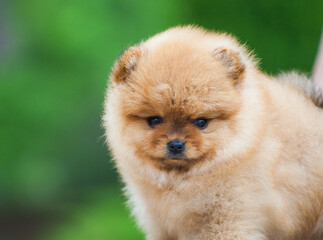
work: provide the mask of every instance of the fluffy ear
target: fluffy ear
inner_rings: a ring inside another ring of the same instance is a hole
[[[229,75],[229,77],[233,79],[234,81],[234,85],[236,85],[239,81],[243,79],[245,71],[245,65],[242,63],[238,53],[230,49],[222,48],[216,48],[213,53],[214,57],[223,63],[225,67],[227,67]]]
[[[141,50],[137,47],[130,47],[130,48],[124,51],[118,59],[113,68],[112,72],[112,76],[111,80],[116,83],[120,83],[126,81],[126,80],[130,74],[135,68],[138,61],[141,55]]]

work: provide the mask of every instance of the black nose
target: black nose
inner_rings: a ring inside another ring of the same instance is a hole
[[[173,154],[178,154],[182,153],[185,149],[185,143],[183,141],[175,139],[176,140],[169,141],[167,144],[168,151]]]

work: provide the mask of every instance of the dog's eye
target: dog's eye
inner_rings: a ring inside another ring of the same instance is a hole
[[[164,121],[163,120],[161,117],[157,116],[151,116],[153,117],[148,117],[147,120],[148,125],[152,128],[156,125],[160,124]]]
[[[205,129],[207,125],[208,121],[207,119],[203,118],[197,118],[199,119],[194,120],[193,124],[200,129]]]

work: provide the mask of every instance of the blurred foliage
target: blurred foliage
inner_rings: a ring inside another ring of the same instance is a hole
[[[315,57],[323,20],[323,2],[318,0],[308,2],[301,0],[288,1],[272,0],[261,1],[251,0],[230,0],[224,1],[198,0],[159,0],[155,1],[107,0],[78,1],[66,0],[27,0],[1,1],[0,13],[0,210],[20,211],[26,208],[36,212],[57,211],[68,219],[51,228],[52,239],[142,239],[125,212],[124,201],[114,189],[121,187],[106,149],[100,121],[108,75],[114,61],[123,49],[169,27],[181,24],[197,24],[207,28],[231,33],[247,44],[262,61],[261,66],[266,72],[277,73],[283,70],[299,69],[309,74]]]
[[[94,197],[90,204],[83,206],[79,206],[76,208],[72,208],[72,219],[65,224],[63,224],[57,228],[55,233],[49,237],[45,235],[41,236],[41,239],[54,240],[68,240],[75,239],[79,240],[100,239],[104,239],[123,240],[127,239],[136,240],[144,239],[143,235],[137,230],[133,221],[129,221],[129,212],[124,209],[126,208],[120,208],[120,202],[124,201],[119,192],[114,190],[110,190],[102,193],[96,193],[91,197]]]

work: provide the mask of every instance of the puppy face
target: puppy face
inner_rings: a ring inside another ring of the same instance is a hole
[[[198,42],[192,43],[188,41],[170,39],[157,44],[145,43],[138,47],[130,48],[120,57],[113,70],[111,77],[112,85],[110,91],[118,105],[118,113],[112,112],[118,120],[120,138],[124,149],[130,148],[134,149],[134,153],[144,164],[148,164],[165,171],[187,171],[196,164],[201,164],[214,158],[218,151],[223,149],[234,137],[237,131],[235,114],[240,110],[241,98],[238,89],[239,83],[243,77],[244,68],[235,52],[228,49],[218,48],[213,49]]]

